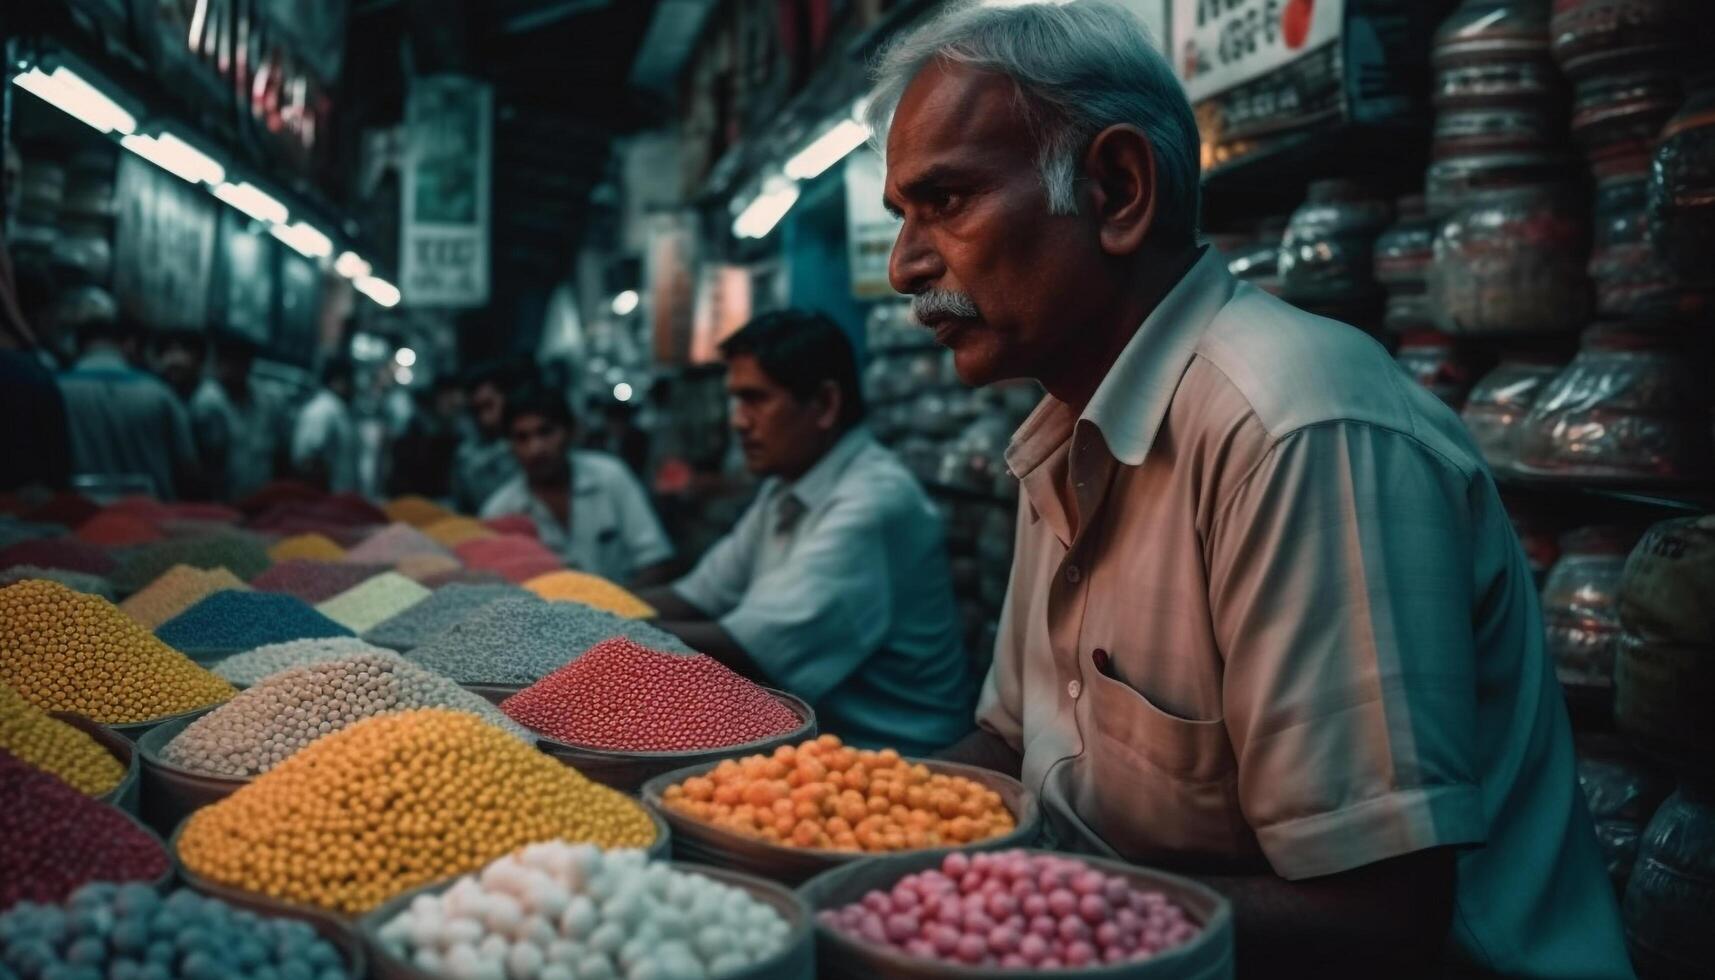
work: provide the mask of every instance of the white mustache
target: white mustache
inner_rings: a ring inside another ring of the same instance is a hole
[[[928,324],[937,320],[950,318],[975,319],[979,317],[979,313],[973,301],[962,293],[931,288],[913,296],[911,310],[913,317],[921,324]]]

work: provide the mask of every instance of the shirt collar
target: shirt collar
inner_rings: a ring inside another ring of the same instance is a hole
[[[857,425],[847,432],[808,470],[794,482],[778,484],[774,494],[788,493],[797,498],[806,511],[816,509],[831,496],[840,479],[851,462],[875,441],[867,426]]]
[[[1130,466],[1141,465],[1152,445],[1182,375],[1207,325],[1230,298],[1236,285],[1218,251],[1209,247],[1142,323],[1101,382],[1081,416],[1073,418],[1070,407],[1049,394],[1016,431],[1005,455],[1010,472],[1021,478],[1037,468],[1071,437],[1076,425],[1092,425],[1115,460]]]

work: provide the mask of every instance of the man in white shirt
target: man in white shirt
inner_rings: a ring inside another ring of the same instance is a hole
[[[462,513],[478,510],[498,489],[519,477],[519,470],[506,433],[507,392],[523,388],[530,373],[525,365],[510,362],[479,365],[463,380],[472,428],[457,449],[452,476],[452,492],[455,505]]]
[[[323,487],[332,493],[352,492],[359,489],[359,447],[356,430],[348,405],[354,392],[353,366],[348,360],[336,359],[324,366],[322,387],[300,411],[294,430],[291,448],[291,461],[299,476],[311,484]]]
[[[1109,1],[1062,5],[959,6],[898,38],[880,59],[871,121],[886,143],[885,203],[903,218],[889,273],[970,384],[1032,376],[1049,394],[1016,434],[1005,459],[1022,486],[1011,581],[974,735],[957,754],[1017,772],[1038,795],[1054,843],[1197,874],[1233,901],[1241,976],[1498,976],[1565,979],[1630,976],[1617,910],[1575,774],[1571,733],[1528,567],[1486,466],[1455,414],[1398,370],[1387,351],[1354,328],[1298,310],[1230,276],[1219,257],[1197,243],[1200,146],[1194,115],[1175,76],[1127,10]]]
[[[564,398],[558,392],[539,386],[508,394],[505,425],[521,473],[494,492],[480,510],[484,519],[516,513],[531,516],[543,545],[558,553],[569,567],[621,583],[639,587],[665,581],[674,551],[641,486],[624,463],[610,454],[571,448],[575,422]]]
[[[912,475],[862,424],[864,412],[853,347],[836,325],[819,315],[784,310],[757,318],[724,342],[733,424],[751,472],[767,478],[738,524],[707,553],[689,576],[643,595],[661,613],[661,625],[694,647],[765,683],[789,691],[814,705],[821,728],[860,746],[891,746],[916,755],[948,745],[969,730],[975,680],[962,647],[960,618],[954,602],[940,516]]]

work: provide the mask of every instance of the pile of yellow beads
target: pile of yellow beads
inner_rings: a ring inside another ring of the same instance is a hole
[[[438,521],[423,528],[425,534],[446,547],[453,548],[469,540],[496,537],[496,533],[471,517],[453,516]]]
[[[383,510],[390,521],[423,528],[445,518],[453,516],[453,512],[420,495],[407,495],[395,499],[383,505]]]
[[[565,570],[546,573],[530,579],[523,584],[525,588],[547,601],[575,602],[610,612],[618,616],[635,619],[652,618],[657,613],[654,608],[624,588],[598,576],[576,571]]]
[[[46,711],[74,711],[105,725],[146,721],[224,702],[237,693],[231,685],[162,642],[107,600],[73,591],[57,583],[31,579],[0,590],[0,682],[9,685],[26,700]]]
[[[621,793],[595,783],[474,715],[441,709],[425,709],[371,717],[312,743],[231,796],[195,812],[181,830],[177,851],[187,870],[210,881],[281,900],[352,914],[363,913],[400,893],[437,879],[473,871],[523,845],[556,839],[612,847],[648,847],[657,835],[648,813]]]
[[[92,796],[104,795],[116,787],[126,772],[124,765],[86,732],[50,716],[25,700],[8,686],[0,683],[0,748],[29,765],[58,777],[79,791]]]
[[[345,549],[336,542],[321,533],[305,533],[284,538],[268,548],[268,556],[276,562],[298,559],[333,561],[341,559],[345,553]]]

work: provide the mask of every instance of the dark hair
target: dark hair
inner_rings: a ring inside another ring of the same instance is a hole
[[[469,368],[460,377],[461,386],[469,393],[484,385],[492,385],[503,392],[516,388],[539,387],[535,380],[534,364],[516,357],[488,361]]]
[[[827,380],[835,383],[841,394],[840,429],[849,429],[863,420],[865,409],[854,349],[843,330],[824,314],[795,309],[787,309],[759,315],[719,344],[720,354],[728,360],[739,355],[753,356],[770,380],[786,388],[800,401],[810,399]]]
[[[509,429],[517,419],[526,415],[539,415],[551,422],[558,423],[570,432],[576,429],[575,417],[561,392],[539,384],[532,384],[508,394],[504,413],[504,425]]]

